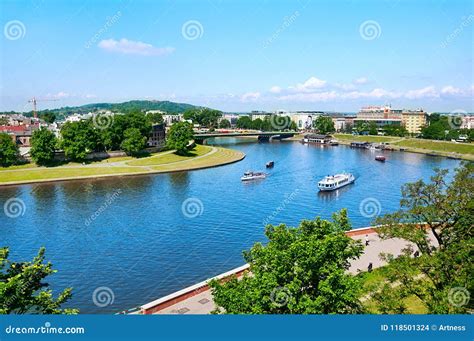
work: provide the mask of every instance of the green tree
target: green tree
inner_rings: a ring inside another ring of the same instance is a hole
[[[217,110],[206,108],[195,108],[185,111],[183,114],[184,119],[191,120],[194,124],[198,124],[202,126],[210,128],[211,127],[217,127],[219,118],[222,116],[222,112]]]
[[[6,125],[10,122],[9,121],[7,117],[0,117],[0,125]]]
[[[408,132],[405,127],[400,125],[394,124],[391,124],[383,126],[383,131],[385,134],[386,135],[393,136],[397,136],[402,137],[408,135]]]
[[[46,165],[51,163],[54,159],[55,153],[58,143],[57,139],[54,133],[45,128],[41,128],[33,133],[31,140],[31,145],[30,154],[33,160],[39,165]]]
[[[99,137],[97,131],[93,126],[92,121],[88,120],[87,121],[69,122],[65,123],[61,130],[61,134],[60,147],[64,150],[66,157],[79,161],[84,160],[89,153],[98,149],[98,143]]]
[[[234,278],[221,283],[215,280],[210,283],[214,300],[220,312],[224,309],[228,314],[301,314],[360,313],[362,309],[359,299],[359,279],[347,273],[350,260],[358,258],[364,249],[361,243],[346,236],[344,232],[350,229],[346,211],[342,209],[341,213],[333,214],[333,222],[319,219],[312,221],[302,221],[299,227],[291,228],[283,224],[277,226],[267,225],[265,233],[268,239],[267,245],[256,243],[250,250],[244,253],[244,258],[250,265],[251,275],[247,274],[240,279]]]
[[[322,134],[327,134],[335,131],[334,123],[331,118],[332,117],[324,116],[320,116],[313,122],[313,126]]]
[[[293,121],[291,121],[289,127],[287,128],[291,131],[297,131],[298,129],[296,123]]]
[[[124,134],[127,129],[132,128],[138,129],[143,137],[148,138],[151,132],[152,127],[152,123],[157,117],[146,115],[138,109],[133,109],[126,113],[114,115],[108,126],[102,129],[100,133],[102,143],[107,150],[116,150],[121,148],[121,145],[125,138]]]
[[[349,123],[348,122],[345,126],[344,131],[344,133],[351,134],[353,131],[353,125]]]
[[[464,163],[457,170],[453,180],[447,181],[448,170],[437,170],[430,183],[426,183],[422,180],[404,185],[402,191],[401,210],[377,219],[376,223],[382,225],[379,229],[379,235],[383,238],[400,238],[412,242],[422,255],[412,258],[414,249],[407,248],[401,256],[395,259],[392,255],[383,255],[389,263],[387,270],[388,283],[400,283],[397,285],[383,284],[382,289],[378,288],[375,296],[383,313],[398,313],[406,311],[403,299],[415,295],[424,305],[430,313],[465,313],[474,307],[468,295],[474,290],[472,278],[474,259],[472,251],[474,243],[474,163]],[[383,302],[398,302],[397,305],[388,306]],[[434,243],[430,241],[430,235],[435,239]]]
[[[61,309],[61,305],[71,298],[72,294],[72,288],[67,288],[54,299],[51,289],[44,289],[50,286],[42,281],[48,276],[56,272],[53,268],[50,262],[44,264],[45,256],[45,249],[41,248],[32,262],[13,262],[8,259],[9,252],[8,248],[0,248],[0,314],[75,314],[79,311],[75,309]]]
[[[188,146],[190,142],[193,138],[193,128],[191,124],[187,122],[177,122],[172,125],[168,133],[167,132],[166,143],[167,147],[171,149],[175,149],[177,154],[181,155],[185,155],[188,150]]]
[[[252,129],[252,121],[249,116],[243,116],[239,117],[236,123],[237,128],[242,129]]]
[[[56,115],[55,113],[50,111],[45,111],[47,112],[44,112],[39,115],[40,119],[42,119],[47,123],[51,124],[52,123],[56,120]]]
[[[162,124],[164,122],[163,115],[160,113],[149,113],[146,115],[148,119],[149,119],[151,123],[156,124]]]
[[[378,133],[377,126],[375,122],[372,121],[368,123],[368,134],[371,135],[377,135]]]
[[[222,119],[219,123],[219,128],[223,129],[230,128],[231,126],[231,125],[230,121],[226,119]]]
[[[10,166],[18,161],[19,150],[17,145],[13,140],[11,136],[6,133],[0,132],[0,166],[5,167]]]
[[[145,148],[146,144],[147,138],[141,135],[139,128],[128,128],[124,133],[124,139],[121,144],[121,148],[128,154],[132,155],[136,155]]]

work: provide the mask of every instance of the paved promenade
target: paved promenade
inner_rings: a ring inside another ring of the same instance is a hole
[[[147,304],[141,307],[142,313],[167,314],[209,314],[215,307],[210,289],[206,285],[207,280]],[[376,268],[386,264],[379,257],[380,253],[389,253],[395,256],[400,255],[402,250],[411,244],[416,251],[416,246],[404,240],[396,238],[387,240],[381,240],[373,227],[349,231],[347,234],[353,238],[361,241],[365,244],[367,234],[369,245],[365,247],[364,253],[359,259],[352,261],[349,272],[355,274],[361,271],[366,271],[370,262]],[[240,274],[249,267],[246,265],[218,276],[218,278],[224,278],[232,274]],[[432,243],[435,239],[431,236]]]

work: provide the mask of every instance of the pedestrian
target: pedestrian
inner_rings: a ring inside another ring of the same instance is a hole
[[[373,266],[372,262],[370,262],[368,266],[368,272],[372,272]]]
[[[415,258],[419,257],[419,251],[418,250],[414,252],[414,256]]]
[[[365,246],[368,246],[369,244],[369,239],[368,234],[366,234],[365,239]]]

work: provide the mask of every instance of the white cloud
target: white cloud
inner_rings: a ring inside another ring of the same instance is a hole
[[[324,80],[322,80],[312,76],[307,80],[303,83],[299,83],[294,87],[289,87],[289,89],[292,89],[298,91],[303,91],[309,92],[316,89],[320,89],[324,87],[328,83]]]
[[[459,88],[454,87],[450,85],[442,88],[441,93],[447,95],[463,95],[464,92]]]
[[[368,81],[369,80],[365,77],[361,77],[356,79],[352,82],[355,84],[366,84]]]
[[[406,98],[411,99],[432,98],[434,98],[439,97],[439,93],[436,90],[434,86],[429,86],[424,88],[413,90],[407,91],[405,95]]]
[[[282,91],[281,87],[277,86],[273,86],[270,88],[270,92],[273,93],[280,93]]]
[[[241,96],[241,100],[244,102],[252,102],[258,100],[261,96],[262,95],[258,92],[250,92],[246,93]]]
[[[172,53],[175,49],[171,47],[162,47],[164,48],[155,47],[150,44],[138,41],[134,41],[123,38],[119,40],[110,39],[99,41],[98,47],[105,50],[109,52],[113,52],[125,54],[132,54],[146,56],[159,56],[166,55]]]
[[[338,94],[337,92],[333,90],[333,91],[320,92],[308,93],[301,93],[291,94],[283,96],[278,97],[279,100],[286,101],[292,101],[315,102],[322,102],[334,99],[337,99],[339,95]]]

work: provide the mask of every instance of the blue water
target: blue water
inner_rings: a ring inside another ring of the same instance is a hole
[[[459,161],[411,153],[386,152],[387,163],[374,162],[375,151],[351,149],[345,146],[321,147],[291,142],[277,142],[260,144],[252,142],[229,145],[247,154],[243,161],[226,166],[197,171],[169,174],[17,186],[0,188],[0,202],[2,206],[10,198],[20,198],[27,208],[22,216],[11,218],[0,212],[0,245],[10,246],[11,258],[19,261],[33,258],[40,246],[45,246],[47,259],[51,261],[58,272],[47,279],[56,293],[66,287],[73,287],[73,298],[67,306],[79,308],[82,313],[111,313],[140,305],[243,264],[242,251],[258,241],[264,241],[264,226],[265,222],[295,225],[302,219],[311,219],[317,216],[329,218],[333,212],[347,207],[354,228],[368,226],[372,221],[371,215],[392,212],[399,206],[401,184],[422,178],[428,180],[435,167],[454,169]],[[332,193],[318,193],[316,182],[325,175],[342,171],[352,172],[358,178],[354,184]],[[266,161],[275,160],[275,166],[266,180],[250,183],[241,183],[240,177],[245,170],[264,170]],[[113,293],[113,305],[94,304],[93,292],[97,287],[108,287]],[[183,215],[182,202],[188,203],[185,208]],[[367,203],[361,212],[361,201]],[[213,141],[219,144],[227,140]]]

